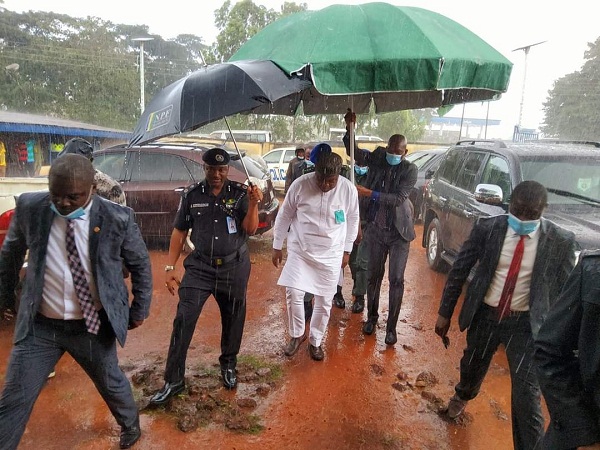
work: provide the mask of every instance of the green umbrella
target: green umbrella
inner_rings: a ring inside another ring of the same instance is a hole
[[[312,80],[313,86],[302,93],[293,95],[288,101],[269,106],[262,111],[280,114],[293,114],[302,102],[304,114],[343,113],[348,106],[358,113],[367,113],[372,99],[378,112],[434,107],[494,99],[507,90],[512,63],[479,37],[458,23],[440,14],[420,8],[395,6],[385,3],[370,3],[361,5],[333,5],[317,11],[306,11],[293,14],[275,21],[246,42],[230,60],[255,59],[271,60],[288,73],[303,72]]]

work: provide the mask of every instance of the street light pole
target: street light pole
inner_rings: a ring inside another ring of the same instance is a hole
[[[546,41],[541,41],[536,43],[527,45],[516,49],[512,50],[514,52],[519,50],[523,50],[525,55],[524,64],[524,70],[522,88],[520,107],[519,114],[518,124],[519,130],[522,123],[522,117],[524,102],[526,84],[527,70],[527,61],[529,52],[531,47],[545,43]]]
[[[134,42],[139,42],[140,46],[140,57],[139,55],[140,61],[140,113],[143,113],[145,106],[145,84],[144,53],[144,42],[150,41],[155,38],[149,37],[139,37],[131,39]]]

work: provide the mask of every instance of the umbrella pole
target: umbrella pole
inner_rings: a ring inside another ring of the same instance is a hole
[[[247,178],[249,186],[252,186],[247,168],[244,162],[243,158],[239,149],[236,141],[229,124],[226,117],[224,117],[224,120],[231,137],[234,144],[236,150],[239,156],[240,160],[241,163]]]
[[[355,159],[355,138],[354,123],[350,128],[349,132],[350,144],[350,180],[354,185],[355,183],[355,173],[354,169]]]

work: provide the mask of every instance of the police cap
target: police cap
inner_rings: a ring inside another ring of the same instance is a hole
[[[228,152],[221,148],[216,147],[206,151],[203,155],[203,160],[207,165],[214,166],[220,166],[229,164],[230,158]]]

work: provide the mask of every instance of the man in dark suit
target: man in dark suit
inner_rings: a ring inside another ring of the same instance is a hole
[[[7,236],[0,253],[0,309],[15,308],[14,290],[25,255],[29,251],[25,285],[22,292],[14,333],[14,343],[0,398],[0,449],[13,449],[17,447],[35,402],[48,375],[65,352],[72,356],[93,381],[121,428],[120,448],[130,448],[141,436],[138,411],[129,382],[119,367],[115,339],[124,346],[127,330],[140,326],[149,314],[152,289],[152,276],[149,256],[131,210],[94,195],[94,168],[88,159],[79,155],[65,155],[53,163],[49,175],[49,191],[21,194]],[[130,306],[122,269],[123,263],[131,274],[133,300]]]
[[[551,421],[544,437],[542,448],[550,450],[584,449],[600,449],[600,250],[581,252],[578,264],[571,274],[556,304],[552,309],[540,330],[536,342],[535,358],[541,387],[550,415]]]
[[[360,204],[364,206],[366,225],[363,231],[365,243],[369,249],[368,266],[367,301],[368,317],[362,328],[363,334],[370,335],[374,332],[379,316],[378,311],[381,285],[385,271],[385,263],[389,254],[389,314],[386,327],[385,344],[394,345],[397,341],[396,329],[404,291],[404,273],[408,258],[410,243],[415,238],[413,208],[408,198],[417,180],[418,167],[403,158],[407,152],[407,139],[402,135],[396,134],[390,137],[386,148],[378,147],[372,152],[363,149],[355,152],[356,165],[368,167],[367,177],[363,186],[357,185]],[[354,126],[355,116],[352,112],[345,116],[347,130]],[[348,155],[350,142],[348,131],[343,139]]]
[[[509,206],[509,214],[480,219],[463,245],[449,273],[443,293],[435,331],[442,339],[446,337],[454,309],[472,268],[478,263],[474,276],[467,290],[459,318],[460,331],[467,329],[467,345],[460,363],[460,380],[448,406],[448,416],[455,419],[462,414],[468,401],[477,395],[495,352],[501,343],[505,346],[512,382],[511,407],[514,449],[533,450],[543,435],[543,417],[541,413],[540,392],[533,364],[534,340],[540,327],[574,265],[577,245],[573,234],[540,217],[548,201],[545,187],[534,181],[524,181],[514,188]]]

